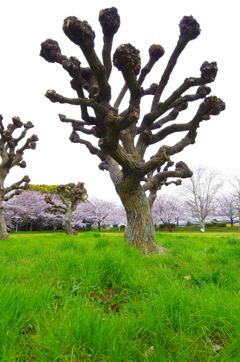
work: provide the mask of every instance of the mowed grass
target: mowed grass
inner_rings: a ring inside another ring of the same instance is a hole
[[[157,234],[156,242],[171,250],[171,254],[143,256],[138,250],[125,245],[122,234],[109,234],[89,232],[70,237],[60,233],[24,233],[12,234],[8,241],[0,241],[0,362],[31,361],[49,362],[60,361],[124,361],[128,362],[145,361],[169,362],[192,361],[219,361],[223,362],[240,361],[240,233],[228,233],[204,234],[196,233],[182,234],[162,232]]]

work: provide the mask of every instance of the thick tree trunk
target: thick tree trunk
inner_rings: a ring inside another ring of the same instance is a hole
[[[126,193],[120,190],[118,192],[127,215],[127,226],[125,232],[125,240],[131,245],[133,245],[147,254],[153,252],[162,254],[170,251],[159,246],[154,243],[155,228],[153,222],[150,208],[148,200],[144,192],[140,186],[132,193]]]
[[[201,228],[204,232],[205,230],[205,220],[201,219],[200,220],[200,230]]]
[[[72,228],[70,224],[70,222],[68,219],[66,222],[65,220],[63,227],[64,225],[64,230],[66,234],[71,235],[75,234],[74,233]]]
[[[68,235],[76,235],[77,233],[71,226],[71,218],[72,210],[67,210],[67,212],[65,214],[64,221],[63,225],[65,233]]]
[[[206,218],[199,212],[198,214],[197,212],[197,217],[196,217],[198,221],[200,226],[200,230],[203,230],[205,233],[205,222]]]
[[[9,233],[8,235],[6,223],[3,216],[3,210],[2,201],[2,197],[0,194],[0,239],[6,240],[7,238],[8,240]]]

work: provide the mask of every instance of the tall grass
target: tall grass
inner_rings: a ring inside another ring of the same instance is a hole
[[[125,244],[120,234],[88,233],[73,236],[69,236],[58,233],[54,234],[21,233],[12,235],[8,241],[2,241],[0,245],[0,362],[39,361],[43,362],[62,361],[124,361],[128,362],[145,361],[169,362],[200,361],[240,361],[240,280],[239,276],[240,256],[240,238],[238,233],[217,235],[195,234],[158,233],[155,240],[171,250],[171,254],[146,256]]]

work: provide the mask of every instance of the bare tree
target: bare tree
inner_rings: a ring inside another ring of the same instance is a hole
[[[75,230],[72,229],[71,224],[71,216],[72,212],[76,210],[78,203],[85,201],[87,191],[84,187],[84,183],[78,181],[78,184],[71,183],[64,185],[59,185],[56,190],[57,195],[60,202],[59,204],[53,199],[51,195],[45,195],[45,201],[52,206],[47,210],[54,213],[57,212],[64,215],[64,220],[63,224],[64,230],[66,234],[71,235],[76,234]]]
[[[16,195],[19,195],[23,190],[27,189],[30,179],[28,176],[24,176],[21,180],[14,183],[12,185],[5,188],[4,183],[8,174],[13,167],[18,166],[22,168],[26,168],[26,163],[23,159],[23,155],[26,149],[35,149],[38,138],[35,134],[25,140],[27,132],[30,128],[34,127],[32,123],[28,122],[24,124],[21,121],[19,117],[12,117],[12,123],[9,123],[5,129],[2,115],[0,115],[0,239],[8,239],[8,234],[6,224],[3,215],[3,201],[6,201]],[[21,130],[15,138],[16,130]],[[23,143],[20,142],[25,139]]]
[[[233,192],[227,192],[229,193],[224,193],[217,197],[217,199],[219,207],[216,209],[217,215],[228,219],[232,227],[234,223],[234,222],[238,217],[238,204],[236,194]]]
[[[231,189],[234,194],[235,204],[236,202],[236,207],[238,211],[238,231],[240,231],[240,173],[236,173],[232,175],[229,180],[229,184]]]
[[[214,169],[210,169],[202,165],[196,168],[193,172],[193,176],[188,180],[184,181],[183,186],[186,203],[193,217],[197,219],[200,225],[201,229],[205,230],[205,221],[207,217],[211,212],[214,207],[214,203],[216,202],[216,197],[218,192],[223,185],[223,180],[220,172]]]
[[[65,34],[72,42],[80,47],[90,67],[82,67],[80,62],[76,57],[63,55],[57,42],[49,38],[41,44],[41,56],[50,63],[59,63],[69,74],[72,79],[71,86],[77,93],[77,98],[69,98],[59,94],[54,90],[47,90],[46,97],[52,102],[64,103],[80,106],[82,120],[71,119],[62,114],[59,115],[61,121],[72,124],[71,142],[83,144],[87,147],[91,154],[96,155],[101,161],[99,168],[108,171],[127,214],[127,225],[125,233],[125,238],[128,243],[136,246],[146,253],[153,252],[161,253],[165,251],[154,243],[155,230],[151,215],[151,207],[161,186],[169,183],[168,178],[186,178],[191,177],[192,173],[184,162],[177,162],[174,169],[170,169],[174,164],[170,157],[180,152],[186,147],[195,143],[198,128],[201,122],[210,119],[211,115],[217,115],[226,108],[224,102],[215,96],[208,96],[211,90],[206,84],[214,81],[218,70],[216,62],[204,62],[200,68],[200,77],[190,77],[185,79],[170,96],[163,100],[162,95],[179,57],[188,43],[200,35],[200,27],[197,21],[191,16],[184,16],[180,22],[180,36],[159,82],[146,87],[142,86],[148,74],[156,63],[164,54],[164,48],[158,44],[151,45],[149,49],[149,62],[141,69],[140,51],[130,44],[122,44],[115,51],[113,57],[113,64],[122,74],[125,83],[115,102],[111,103],[111,88],[109,82],[112,66],[111,58],[113,38],[120,25],[120,19],[116,7],[100,10],[99,19],[103,33],[103,40],[102,61],[95,52],[94,45],[95,34],[88,22],[80,20],[76,17],[72,16],[65,18],[63,25],[63,30]],[[198,106],[195,116],[187,122],[179,123],[172,123],[191,103],[203,99]],[[148,95],[152,96],[152,101],[149,112],[140,117],[140,107],[142,99]],[[183,138],[171,146],[166,146],[162,141],[168,136],[180,132],[184,132]],[[124,110],[120,111],[120,106],[127,89],[130,93],[129,107]],[[87,140],[80,137],[79,132],[87,136],[91,135],[96,137],[99,141],[97,146]],[[158,146],[149,160],[145,160],[147,149],[154,145]],[[89,108],[94,111],[94,116],[90,115]],[[194,93],[187,92],[196,87]]]

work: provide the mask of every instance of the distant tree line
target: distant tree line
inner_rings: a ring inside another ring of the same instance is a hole
[[[28,190],[21,190],[20,195],[14,195],[3,203],[4,209],[3,213],[7,226],[15,231],[20,230],[51,230],[64,229],[67,234],[74,234],[80,229],[88,229],[94,226],[100,231],[105,225],[126,225],[126,214],[124,208],[111,201],[95,198],[88,199],[87,193],[83,183],[76,184],[71,183],[66,185],[30,185]],[[240,201],[240,174],[232,175],[228,180],[217,170],[201,166],[195,167],[193,176],[187,180],[173,193],[169,194],[162,192],[156,200],[152,209],[152,215],[155,227],[163,227],[169,228],[175,224],[176,226],[197,224],[202,230],[211,223],[218,224],[222,222],[232,225],[239,221]]]
[[[74,234],[80,229],[85,229],[95,225],[99,230],[105,225],[111,224],[113,225],[126,224],[126,218],[124,210],[121,206],[116,205],[114,202],[95,198],[88,200],[85,188],[82,183],[74,184],[72,183],[67,185],[51,186],[40,186],[41,191],[34,191],[38,189],[38,185],[30,185],[29,190],[23,191],[20,195],[13,197],[4,203],[4,209],[3,213],[7,227],[13,231],[25,230],[30,231],[55,230],[63,229],[68,234]],[[48,191],[46,194],[43,190]]]
[[[172,223],[178,225],[181,220],[189,224],[198,224],[201,229],[205,230],[206,222],[218,223],[223,221],[233,226],[235,222],[239,223],[240,217],[240,172],[232,175],[227,179],[217,170],[213,168],[208,168],[202,165],[193,168],[193,177],[184,181],[182,186],[175,193],[171,194],[162,193],[156,200],[152,210],[153,218],[155,225],[162,224],[169,228]]]

